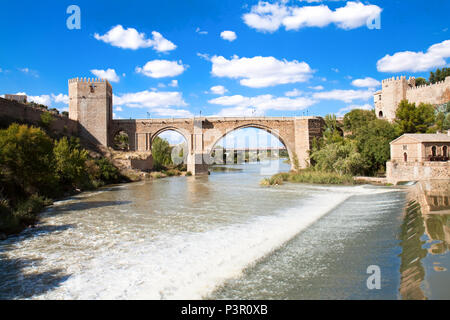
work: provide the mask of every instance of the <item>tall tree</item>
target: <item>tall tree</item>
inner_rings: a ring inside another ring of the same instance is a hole
[[[398,126],[398,134],[409,133],[425,133],[430,131],[432,126],[435,124],[435,109],[432,105],[428,104],[421,103],[416,107],[415,103],[410,103],[406,100],[402,100],[399,104],[396,113],[396,117],[395,121]]]

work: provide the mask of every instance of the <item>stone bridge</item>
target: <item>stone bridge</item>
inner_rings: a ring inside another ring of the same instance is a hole
[[[173,130],[183,135],[187,142],[188,150],[187,164],[189,169],[194,175],[207,173],[212,151],[219,140],[229,133],[236,130],[250,127],[264,130],[272,134],[282,142],[287,150],[291,159],[297,158],[300,167],[306,167],[309,161],[308,154],[312,140],[316,137],[321,137],[324,120],[318,117],[210,117],[175,119],[138,119],[122,120],[112,119],[112,88],[108,81],[93,79],[71,79],[69,83],[69,117],[79,122],[79,130],[81,137],[85,140],[108,147],[112,147],[115,136],[122,131],[128,134],[130,150],[151,152],[152,143],[156,136],[166,131]]]

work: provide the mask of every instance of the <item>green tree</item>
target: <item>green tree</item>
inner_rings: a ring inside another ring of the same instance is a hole
[[[351,174],[353,175],[358,174],[364,171],[363,163],[361,155],[357,150],[357,146],[355,141],[348,139],[346,139],[341,141],[328,144],[322,148],[311,153],[310,157],[314,164],[315,169],[328,172],[335,172],[341,174]]]
[[[8,180],[13,181],[21,188],[23,192],[30,194],[37,192],[49,192],[51,188],[55,185],[53,154],[53,141],[40,128],[30,127],[26,125],[13,124],[4,130],[0,130],[0,165],[2,174],[7,177]]]
[[[152,145],[153,165],[155,170],[159,170],[163,169],[172,164],[171,155],[171,148],[168,141],[159,137],[156,137],[153,142]]]
[[[55,173],[60,182],[66,184],[78,185],[82,179],[86,176],[86,166],[85,164],[89,153],[85,150],[80,148],[78,144],[74,143],[69,143],[69,141],[65,136],[63,138],[56,142],[53,151],[55,163]]]
[[[450,68],[446,68],[440,69],[439,68],[434,72],[430,72],[429,82],[433,84],[437,82],[445,80],[446,76],[450,76]]]
[[[418,86],[428,85],[429,83],[426,79],[422,77],[419,77],[415,79],[415,85]]]
[[[398,126],[398,134],[400,135],[404,133],[425,133],[430,131],[432,126],[435,124],[435,109],[432,105],[428,104],[420,103],[418,107],[416,107],[415,103],[410,103],[406,100],[402,100],[399,105],[396,112],[396,117],[395,121]]]
[[[48,129],[53,121],[54,121],[53,115],[50,112],[46,111],[47,112],[43,112],[40,117],[41,119],[41,121],[40,122],[43,128]]]
[[[360,128],[367,125],[370,121],[376,120],[376,116],[373,110],[372,110],[355,109],[345,114],[344,119],[344,128],[346,131],[350,131],[353,133]]]
[[[386,120],[376,119],[370,122],[369,122],[367,126],[359,128],[356,134],[356,139],[359,153],[361,154],[364,169],[364,174],[373,175],[380,171],[384,171],[386,162],[390,159],[390,142],[398,137],[394,126]]]

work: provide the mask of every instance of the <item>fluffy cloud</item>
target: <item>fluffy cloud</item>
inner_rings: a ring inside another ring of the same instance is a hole
[[[50,95],[42,95],[38,96],[27,96],[27,101],[30,102],[34,102],[38,104],[46,105],[47,106],[51,106],[52,102],[52,99]]]
[[[141,73],[148,77],[156,78],[171,77],[177,76],[184,72],[185,68],[181,61],[179,62],[175,61],[161,60],[155,60],[147,62],[142,68],[137,66],[136,71],[137,73]]]
[[[361,87],[374,88],[380,86],[381,84],[379,81],[370,77],[367,77],[363,79],[356,79],[352,81],[352,85],[357,87]]]
[[[408,51],[398,52],[393,55],[387,55],[377,62],[377,70],[380,72],[387,72],[394,73],[406,71],[413,72],[421,72],[447,65],[445,59],[450,57],[450,40],[446,40],[440,43],[432,45],[426,52],[416,52]]]
[[[51,94],[52,100],[56,103],[62,103],[68,105],[69,103],[69,96],[64,94],[60,94],[56,95],[55,94]]]
[[[293,89],[293,90],[286,92],[285,91],[285,96],[292,97],[294,97],[302,95],[303,92],[297,89]]]
[[[369,104],[365,104],[363,105],[352,105],[339,109],[339,111],[335,114],[338,116],[344,116],[344,115],[352,110],[357,109],[368,110],[372,110],[373,108],[373,106]]]
[[[273,86],[281,84],[304,82],[308,80],[313,72],[307,63],[295,61],[278,60],[273,57],[264,57],[258,56],[251,58],[241,58],[234,56],[230,61],[222,56],[213,56],[210,60],[212,63],[212,75],[219,77],[225,77],[237,79],[241,79],[240,84],[247,87],[258,88]]]
[[[250,13],[244,14],[243,19],[248,26],[263,32],[273,32],[284,26],[286,30],[296,30],[307,27],[324,27],[333,23],[339,28],[346,30],[354,29],[365,25],[370,21],[379,16],[382,10],[379,6],[350,1],[343,7],[338,8],[334,11],[325,5],[305,6],[288,6],[285,1],[277,3],[270,3],[261,1],[256,5],[252,6]],[[319,2],[317,1],[307,1],[310,2]]]
[[[211,93],[219,95],[223,95],[224,94],[228,91],[224,86],[218,85],[219,86],[214,86],[210,88]]]
[[[178,87],[178,80],[175,80],[175,79],[171,81],[168,85],[168,86],[173,87]]]
[[[105,79],[111,82],[119,82],[120,80],[119,76],[116,73],[114,69],[107,69],[106,71],[104,70],[95,69],[91,70],[92,75],[93,73],[97,78],[104,79]]]
[[[263,115],[267,110],[289,111],[304,110],[317,102],[313,99],[302,97],[295,98],[277,97],[269,94],[252,97],[246,97],[241,95],[225,96],[213,99],[208,101],[209,103],[233,108],[224,108],[218,115],[223,116],[234,115],[238,116],[249,115]]]
[[[136,29],[132,28],[124,29],[121,25],[117,25],[109,30],[106,34],[100,35],[97,33],[94,34],[95,39],[111,44],[113,46],[125,49],[130,49],[135,50],[141,48],[146,48],[151,47],[159,52],[164,52],[173,50],[177,47],[172,42],[164,38],[159,32],[153,31],[152,33],[153,39],[147,39],[145,33],[139,33]]]
[[[220,35],[222,39],[227,40],[231,42],[235,40],[237,37],[235,32],[231,31],[227,31],[229,30],[225,31],[222,31]]]
[[[313,96],[314,99],[325,100],[337,100],[349,103],[355,100],[370,100],[373,96],[374,90],[370,89],[368,90],[336,90],[321,92],[314,93]]]
[[[324,89],[325,88],[321,85],[317,85],[319,86],[314,86],[308,87],[308,88],[319,91]]]
[[[18,92],[17,95],[27,95],[27,100],[29,102],[33,102],[39,104],[45,105],[49,107],[52,107],[53,103],[60,104],[68,105],[69,103],[69,96],[61,93],[57,95],[53,94],[53,93],[49,95],[47,94],[32,96],[28,95],[24,92]],[[67,111],[67,108],[58,108],[62,111]]]
[[[188,117],[192,115],[188,110],[171,108],[174,107],[182,107],[187,105],[180,92],[161,92],[144,90],[140,92],[132,93],[128,93],[120,95],[114,95],[114,104],[116,108],[120,106],[125,106],[133,108],[147,108],[152,113],[160,116],[177,117]]]

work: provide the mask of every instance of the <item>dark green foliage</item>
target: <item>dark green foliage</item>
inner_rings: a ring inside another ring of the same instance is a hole
[[[53,121],[54,121],[53,115],[49,112],[47,111],[42,113],[40,119],[41,117],[41,121],[40,122],[42,127],[46,129],[48,129]]]
[[[353,133],[360,128],[365,126],[370,122],[376,119],[376,116],[373,110],[371,110],[355,109],[344,115],[344,129],[347,131],[353,132]]]
[[[4,179],[16,184],[24,194],[32,194],[38,191],[46,193],[51,192],[51,189],[55,187],[56,180],[54,176],[53,147],[53,141],[40,128],[30,127],[24,125],[12,124],[7,130],[0,130],[0,167]]]
[[[422,77],[419,77],[415,79],[415,85],[418,86],[428,85],[429,83],[426,79]]]
[[[108,184],[111,183],[116,183],[120,181],[121,177],[121,175],[119,171],[109,160],[105,158],[101,158],[101,159],[95,161],[95,162],[99,169],[99,175],[95,178],[98,178]]]
[[[79,139],[73,137],[69,139],[65,137],[58,140],[51,139],[42,129],[25,125],[13,124],[6,129],[0,130],[0,232],[11,233],[18,232],[28,225],[35,223],[38,214],[43,207],[51,203],[50,198],[60,197],[77,189],[85,190],[94,188],[109,183],[122,182],[122,177],[117,168],[104,158],[94,160],[89,158],[87,151],[81,148]]]
[[[171,152],[172,150],[167,140],[156,137],[153,142],[152,144],[153,166],[155,170],[161,170],[166,168],[171,165],[172,165]]]
[[[366,125],[368,126],[363,126],[356,131],[355,137],[358,148],[358,151],[361,155],[361,159],[362,163],[360,167],[362,170],[358,173],[373,175],[380,171],[385,171],[385,164],[390,158],[390,142],[398,137],[395,130],[394,126],[385,120],[375,119]]]
[[[436,120],[435,115],[435,109],[432,105],[428,104],[421,103],[416,107],[415,103],[410,103],[406,100],[402,100],[399,105],[396,112],[396,122],[398,126],[398,135],[406,133],[422,133],[433,132],[432,126],[434,125]]]
[[[448,76],[450,76],[450,68],[445,68],[439,69],[439,68],[434,72],[430,72],[429,82],[433,84],[437,82],[443,81]]]

